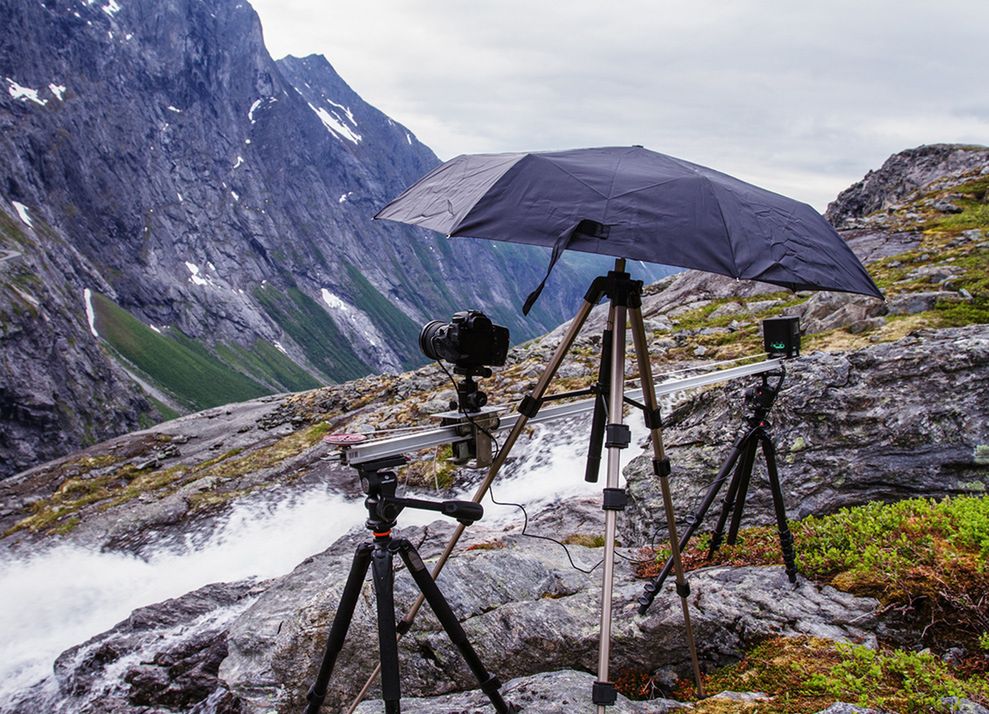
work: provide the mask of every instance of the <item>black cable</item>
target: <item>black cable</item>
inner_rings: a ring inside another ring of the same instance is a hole
[[[575,563],[569,549],[566,544],[552,537],[528,533],[527,530],[529,522],[529,518],[526,509],[520,504],[512,502],[501,502],[496,499],[493,493],[493,488],[489,487],[488,495],[493,504],[501,506],[509,506],[517,508],[522,511],[524,521],[521,535],[528,538],[544,540],[554,543],[560,546],[565,552],[572,568],[584,574],[590,574],[602,564],[603,560],[599,560],[596,564],[589,569],[582,568]]]
[[[584,574],[591,574],[603,563],[603,559],[599,561],[589,569],[582,568],[576,564],[569,549],[565,543],[549,536],[527,533],[529,521],[528,513],[522,504],[511,502],[500,502],[494,496],[492,483],[488,491],[489,498],[494,505],[514,507],[520,510],[523,515],[523,527],[520,535],[530,538],[548,541],[559,545],[565,552],[572,568]],[[495,435],[476,422],[466,410],[460,407],[458,402],[458,410],[473,426],[491,439],[495,447],[493,452],[496,457],[500,451],[500,445]],[[441,361],[436,360],[436,362],[452,383],[455,392],[457,392],[457,386],[455,378]],[[645,560],[638,560],[627,557],[615,551],[615,555],[630,563],[637,565],[651,563],[655,559]]]

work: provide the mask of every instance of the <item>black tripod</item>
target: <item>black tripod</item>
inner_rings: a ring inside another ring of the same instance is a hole
[[[734,470],[717,524],[712,536],[708,556],[709,560],[721,544],[729,517],[731,521],[728,529],[727,542],[730,546],[735,543],[750,482],[757,449],[761,444],[773,500],[785,570],[790,582],[796,582],[797,571],[792,536],[788,526],[782,492],[778,476],[775,447],[769,430],[771,426],[767,418],[782,385],[785,375],[784,369],[771,374],[778,377],[774,385],[769,383],[769,374],[762,374],[762,384],[745,390],[745,401],[749,412],[746,418],[746,425],[735,443],[729,456],[721,466],[695,515],[690,518],[679,543],[681,551],[698,528],[727,478],[729,472]],[[639,599],[639,613],[644,614],[659,592],[673,565],[672,556],[656,577],[646,585]]]
[[[465,632],[411,542],[406,539],[390,537],[400,511],[407,507],[438,511],[457,520],[464,525],[469,525],[484,516],[482,505],[467,501],[450,501],[436,502],[395,496],[397,481],[394,471],[381,471],[405,463],[404,456],[394,456],[358,465],[362,488],[367,495],[365,503],[369,516],[365,526],[373,533],[373,541],[358,546],[331,628],[316,681],[308,692],[306,714],[318,714],[327,693],[327,688],[337,657],[342,649],[367,572],[371,568],[376,599],[382,693],[386,714],[400,714],[400,687],[397,637],[408,629],[404,621],[396,626],[393,583],[393,556],[399,555],[438,619],[478,680],[481,688],[500,714],[512,712],[499,692],[500,681],[486,670],[469,641]]]

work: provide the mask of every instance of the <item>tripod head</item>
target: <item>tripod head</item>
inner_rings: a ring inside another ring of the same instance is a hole
[[[398,485],[395,472],[389,469],[406,464],[406,457],[399,455],[362,463],[356,466],[359,473],[362,489],[366,495],[365,503],[369,516],[364,525],[377,536],[388,536],[392,528],[396,525],[398,516],[406,508],[411,508],[435,511],[452,518],[466,526],[471,524],[483,517],[483,506],[472,501],[449,500],[440,502],[394,496]]]
[[[466,413],[478,413],[487,403],[487,395],[479,389],[478,383],[474,381],[474,377],[490,377],[493,371],[489,368],[477,366],[473,367],[466,367],[456,366],[453,370],[455,374],[461,375],[465,378],[457,384],[457,403],[451,401],[450,409]]]
[[[765,425],[765,420],[773,406],[781,388],[785,375],[785,370],[781,368],[777,371],[771,372],[765,372],[761,374],[761,384],[746,389],[744,393],[745,404],[750,413],[747,419],[752,426]],[[770,375],[777,377],[775,384],[771,384],[769,380]]]

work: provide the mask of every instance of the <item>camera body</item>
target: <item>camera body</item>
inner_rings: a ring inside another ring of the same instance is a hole
[[[459,368],[468,370],[488,366],[503,366],[507,358],[509,343],[509,331],[505,326],[496,325],[482,312],[474,310],[456,312],[448,324],[435,320],[428,323],[422,328],[419,338],[420,349],[428,357],[435,360],[445,360],[454,364]]]

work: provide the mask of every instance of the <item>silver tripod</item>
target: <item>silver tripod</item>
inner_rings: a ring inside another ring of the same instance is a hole
[[[609,670],[617,513],[625,507],[627,493],[619,486],[621,450],[630,444],[630,433],[623,420],[626,343],[626,321],[630,324],[643,392],[643,410],[646,426],[650,429],[653,452],[653,468],[661,486],[677,591],[681,601],[687,641],[699,695],[703,695],[700,668],[687,600],[689,588],[684,576],[669,482],[670,466],[663,445],[660,414],[656,397],[641,308],[642,281],[633,281],[625,269],[625,259],[618,258],[611,272],[594,280],[572,322],[538,380],[533,390],[518,407],[519,415],[483,480],[472,497],[473,502],[480,504],[530,419],[539,412],[549,386],[595,305],[604,297],[610,299],[606,333],[611,332],[610,351],[605,339],[599,383],[607,376],[607,424],[597,418],[599,434],[591,433],[592,453],[595,440],[603,437],[607,453],[607,473],[603,499],[605,514],[605,554],[603,567],[599,643],[598,678],[591,694],[599,714],[616,701],[617,693],[609,678]],[[460,524],[454,532],[432,570],[432,579],[438,577],[463,533],[466,526]],[[421,595],[396,627],[401,635],[408,631],[424,601]],[[352,714],[380,674],[380,666],[371,675],[346,712]]]

